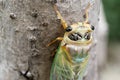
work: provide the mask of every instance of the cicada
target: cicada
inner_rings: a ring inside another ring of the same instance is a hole
[[[50,74],[50,80],[83,80],[83,77],[85,73],[88,63],[90,55],[89,54],[91,48],[93,43],[93,40],[92,33],[94,29],[94,25],[93,27],[88,21],[88,10],[90,6],[90,3],[85,10],[85,21],[82,22],[78,22],[73,24],[69,26],[68,25],[61,15],[59,11],[58,10],[56,5],[54,5],[55,11],[56,12],[58,17],[61,21],[61,23],[63,27],[65,30],[64,36],[63,37],[59,37],[54,40],[50,43],[49,42],[48,46],[57,41],[58,40],[62,41],[61,42],[59,46],[55,55],[55,58],[54,58]]]

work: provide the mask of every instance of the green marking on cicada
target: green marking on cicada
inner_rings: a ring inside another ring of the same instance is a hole
[[[61,21],[61,23],[63,27],[66,31],[64,34],[64,37],[59,37],[55,39],[55,40],[48,44],[48,46],[55,42],[55,41],[60,40],[61,40],[61,42],[57,51],[55,55],[55,56],[52,66],[50,76],[50,80],[82,80],[88,64],[89,60],[89,52],[93,44],[92,31],[93,33],[94,28],[95,27],[91,25],[88,21],[88,10],[90,6],[90,3],[85,10],[85,14],[86,18],[84,22],[78,22],[69,26],[68,26],[66,22],[61,15],[58,10],[55,4],[54,6],[55,10],[57,14],[57,15]]]

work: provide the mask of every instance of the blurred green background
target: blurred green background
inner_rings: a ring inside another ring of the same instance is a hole
[[[107,50],[108,54],[107,52],[107,63],[105,63],[105,65],[102,70],[101,73],[101,80],[120,80],[120,0],[101,0],[103,1],[103,5],[106,17],[108,23],[109,31],[109,36],[108,38],[109,42],[107,46],[108,49]]]
[[[111,42],[115,41],[113,42],[118,41],[120,40],[120,0],[103,0],[103,4],[105,12],[106,17],[109,25],[109,41]]]

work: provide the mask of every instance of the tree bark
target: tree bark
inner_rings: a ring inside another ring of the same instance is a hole
[[[52,40],[59,36],[63,36],[64,31],[63,30],[61,26],[60,22],[57,18],[56,14],[53,8],[53,5],[54,1],[50,0],[0,0],[0,80],[49,80],[50,71],[52,60],[50,56],[52,51],[57,48],[57,47],[59,43],[53,45],[49,47],[45,46]],[[90,23],[96,27],[94,38],[96,38],[98,24],[99,6],[100,4],[99,0],[63,0],[61,1],[57,0],[57,5],[62,15],[69,25],[70,24],[75,23],[80,21],[84,21],[83,15],[85,14],[85,9],[88,4],[89,1],[92,5],[89,11],[89,19]],[[84,78],[84,80],[98,80],[97,77],[97,70],[96,51],[95,47],[94,47],[91,52],[91,56],[87,74]],[[27,75],[23,74],[27,71],[28,71]]]

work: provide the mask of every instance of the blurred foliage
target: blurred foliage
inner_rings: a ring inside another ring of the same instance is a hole
[[[103,3],[106,16],[109,26],[109,32],[110,30],[109,35],[109,40],[112,41],[116,41],[120,40],[120,0],[103,0]]]

